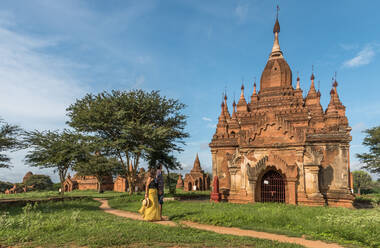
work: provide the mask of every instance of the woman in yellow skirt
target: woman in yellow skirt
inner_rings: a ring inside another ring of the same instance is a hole
[[[148,206],[142,206],[140,210],[139,211],[140,214],[142,214],[144,220],[151,221],[157,221],[161,220],[159,209],[158,198],[157,186],[157,182],[155,180],[156,172],[154,169],[150,169],[149,172],[149,176],[146,183],[145,190],[145,199],[149,199],[149,203]]]

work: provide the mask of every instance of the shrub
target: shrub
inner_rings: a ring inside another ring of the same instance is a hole
[[[7,189],[9,189],[13,187],[13,184],[9,182],[6,182],[0,181],[0,192],[3,192]]]
[[[48,190],[52,189],[53,185],[53,183],[48,175],[40,175],[34,174],[36,175],[31,175],[25,182],[25,184],[26,186],[30,186],[34,185],[34,189],[41,190]]]

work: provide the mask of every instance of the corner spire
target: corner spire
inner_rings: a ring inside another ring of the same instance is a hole
[[[225,92],[224,97],[224,101],[223,106],[224,108],[224,112],[226,119],[230,119],[230,114],[228,109],[227,100],[227,95]]]

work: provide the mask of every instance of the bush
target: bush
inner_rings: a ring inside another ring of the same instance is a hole
[[[13,184],[9,182],[6,182],[0,181],[0,192],[3,192],[7,189],[9,189],[13,187]]]
[[[32,175],[25,181],[25,185],[27,186],[31,186],[34,185],[34,188],[32,189],[43,190],[51,190],[53,187],[53,183],[48,175],[40,175],[34,174],[36,175]]]
[[[54,183],[52,187],[53,192],[54,191],[57,191],[58,192],[61,187],[61,183]]]

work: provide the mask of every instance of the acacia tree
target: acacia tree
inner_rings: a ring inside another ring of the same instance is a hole
[[[66,129],[62,132],[56,131],[42,131],[44,132],[36,131],[26,132],[24,140],[30,149],[29,149],[25,158],[26,163],[32,166],[43,168],[53,168],[55,172],[58,172],[61,185],[61,194],[64,194],[63,186],[68,170],[70,169],[81,154],[81,147],[78,141],[79,135]]]
[[[354,188],[357,189],[358,195],[362,194],[361,193],[361,189],[369,188],[371,186],[372,180],[371,176],[367,172],[363,171],[354,171],[352,172],[353,176],[353,180]]]
[[[376,173],[380,175],[380,126],[375,127],[364,131],[367,135],[364,139],[362,144],[368,147],[369,149],[369,153],[356,154],[356,155],[359,159],[365,165],[361,167],[371,172],[372,173]]]
[[[10,163],[10,158],[3,152],[16,150],[24,148],[23,143],[18,137],[20,136],[20,135],[22,131],[18,126],[14,125],[10,125],[0,118],[0,168],[8,168],[11,166]]]
[[[81,175],[92,175],[96,177],[98,184],[98,192],[101,193],[103,192],[103,187],[102,187],[105,176],[111,176],[121,172],[122,168],[120,162],[116,159],[108,156],[102,151],[103,147],[101,144],[101,142],[96,139],[89,137],[84,137],[81,143],[81,154],[72,168],[76,171]]]
[[[186,116],[181,113],[185,105],[174,99],[170,99],[160,96],[158,91],[146,92],[142,90],[133,90],[129,91],[120,91],[104,92],[97,95],[89,94],[67,108],[67,114],[70,118],[69,125],[80,132],[93,135],[102,140],[104,145],[104,149],[107,153],[116,157],[124,168],[124,172],[127,178],[131,195],[133,192],[139,166],[142,159],[147,159],[149,153],[155,150],[154,144],[160,141],[165,141],[173,151],[181,151],[180,146],[188,135],[184,130],[186,123]]]

